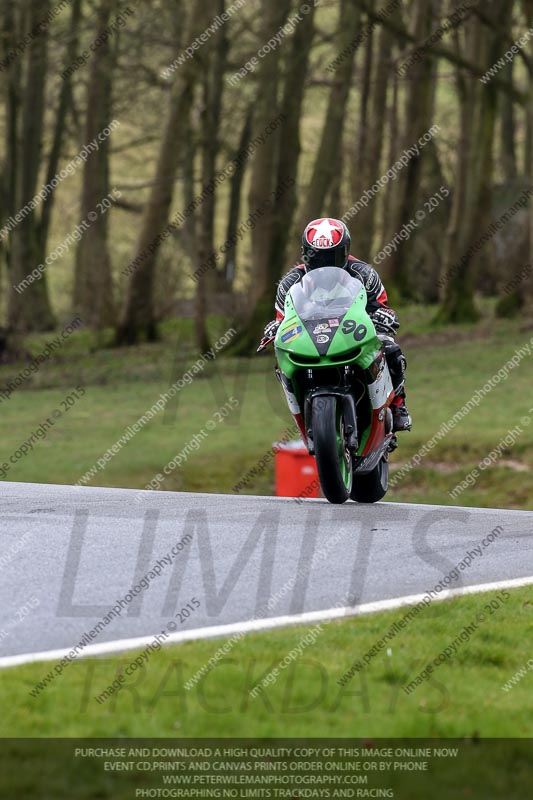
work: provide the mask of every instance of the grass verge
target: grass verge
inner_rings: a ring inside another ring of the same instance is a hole
[[[199,357],[187,343],[191,341],[191,321],[181,320],[165,325],[162,343],[125,350],[108,349],[94,351],[89,333],[75,333],[57,356],[41,366],[39,372],[1,403],[4,422],[0,462],[7,462],[6,480],[71,484],[76,482],[120,437]],[[273,356],[232,360],[221,356],[178,393],[177,400],[156,416],[95,475],[89,485],[142,488],[204,428],[231,395],[237,398],[240,406],[212,429],[206,437],[161,484],[163,490],[230,492],[292,423],[280,388],[273,375]],[[526,426],[510,446],[504,445],[489,469],[484,470],[475,484],[455,499],[448,493],[518,425],[533,403],[529,400],[533,367],[532,356],[526,356],[416,467],[388,493],[387,500],[459,505],[533,509],[533,498],[523,474],[533,466],[533,424]],[[409,335],[404,338],[408,361],[408,403],[415,423],[412,432],[401,435],[400,446],[391,460],[392,474],[409,460],[515,353],[530,341],[533,331],[523,331],[516,322],[488,320],[479,326],[433,329],[428,323],[433,311],[416,308],[402,314]],[[13,454],[80,383],[87,393],[68,409],[25,458],[9,463]],[[273,494],[274,468],[271,462],[241,493]],[[19,372],[23,364],[0,367],[0,386]],[[222,334],[227,326],[220,320],[213,320],[213,339]],[[43,337],[29,341],[34,354],[43,350]]]
[[[51,668],[52,664],[36,664],[0,671],[0,699],[3,712],[0,724],[0,736],[129,737],[209,737],[213,736],[272,737],[529,737],[533,736],[533,673],[528,673],[506,692],[502,688],[532,656],[530,644],[533,631],[533,586],[510,591],[506,600],[494,593],[464,596],[428,606],[344,685],[338,684],[344,673],[380,640],[406,609],[323,624],[313,644],[303,649],[300,656],[279,670],[279,677],[255,697],[249,693],[310,632],[303,626],[244,636],[190,691],[183,687],[227,640],[196,641],[155,651],[148,663],[105,703],[95,700],[135,657],[136,653],[76,661],[36,699],[29,693]],[[486,617],[456,651],[413,691],[403,689],[481,613]]]

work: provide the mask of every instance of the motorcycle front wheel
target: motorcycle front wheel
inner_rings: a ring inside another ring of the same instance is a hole
[[[359,503],[375,503],[382,499],[385,495],[388,489],[389,467],[388,460],[384,456],[375,468],[370,472],[366,474],[355,474],[351,491],[351,499]]]
[[[350,452],[347,447],[341,399],[335,396],[329,395],[316,398],[312,408],[312,425],[314,448],[319,478],[324,495],[328,501],[334,504],[342,504],[350,498],[353,482],[352,461]]]

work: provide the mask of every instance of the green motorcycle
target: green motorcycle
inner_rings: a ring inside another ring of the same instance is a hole
[[[395,395],[382,344],[366,311],[367,295],[363,284],[344,270],[336,267],[325,267],[308,273],[288,293],[285,303],[285,317],[277,332],[274,343],[279,376],[289,407],[300,427],[310,454],[315,455],[320,483],[325,496],[331,503],[340,504],[350,499],[362,503],[372,503],[383,499],[388,487],[388,457],[397,445],[393,432],[392,413],[389,407]]]

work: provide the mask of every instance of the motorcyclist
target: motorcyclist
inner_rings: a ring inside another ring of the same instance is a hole
[[[393,431],[397,432],[411,429],[411,419],[406,406],[404,389],[406,361],[400,347],[393,339],[400,324],[397,313],[388,306],[388,297],[379,275],[370,265],[350,255],[351,237],[348,229],[343,221],[331,218],[321,218],[311,222],[306,226],[302,238],[302,264],[292,268],[279,282],[275,304],[276,318],[266,326],[260,349],[272,341],[284,317],[284,305],[287,294],[293,285],[301,281],[305,274],[311,270],[329,266],[335,266],[347,270],[349,274],[361,281],[367,292],[367,311],[383,344],[396,395],[391,406],[393,417]]]

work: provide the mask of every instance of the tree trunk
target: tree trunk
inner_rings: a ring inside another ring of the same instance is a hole
[[[529,59],[530,59],[528,73],[528,99],[527,110],[528,128],[533,133],[533,66],[533,40],[530,40],[528,51]],[[524,315],[528,318],[528,322],[533,321],[533,275],[529,275],[525,281],[521,298]],[[530,196],[529,201],[529,264],[533,264],[533,202]],[[533,10],[530,4],[525,9],[528,26],[530,28],[533,22]],[[531,185],[533,185],[533,163],[530,159],[527,177]]]
[[[300,218],[300,228],[304,229],[306,224],[322,214],[327,191],[334,176],[337,154],[341,145],[347,103],[351,82],[355,50],[350,46],[355,38],[360,24],[361,13],[352,0],[341,0],[339,28],[337,34],[337,46],[340,53],[346,48],[351,52],[339,65],[335,73],[329,99],[324,126],[310,184],[305,194],[306,199]]]
[[[533,122],[528,111],[525,112],[526,123],[524,153],[524,174],[531,176],[533,164]]]
[[[398,75],[394,72],[392,90],[392,97],[388,113],[389,145],[386,162],[389,165],[395,162],[397,155],[397,143],[399,140],[399,80]],[[393,200],[396,187],[394,184],[382,193],[382,217],[383,221],[381,233],[382,239],[384,240],[388,231],[392,228],[390,220],[394,206]]]
[[[533,276],[529,275],[526,279],[521,298],[524,316],[528,318],[530,322],[533,318]],[[533,264],[533,202],[529,197],[529,264]],[[530,74],[529,105],[529,110],[528,112],[531,126],[533,131],[533,75]],[[533,183],[533,172],[529,172],[529,177],[530,183]]]
[[[524,110],[525,126],[524,161],[523,173],[530,178],[533,173],[533,115],[531,111],[533,70],[529,69],[528,74],[529,79],[528,84],[528,101]],[[522,0],[522,6],[527,28],[531,28],[533,21],[533,8],[530,0]],[[529,51],[530,60],[533,56],[533,49],[530,44]],[[531,246],[533,247],[533,241]]]
[[[279,120],[279,109],[278,96],[281,49],[279,47],[261,60],[257,73],[257,100],[253,134],[264,139],[254,154],[248,203],[251,215],[261,213],[260,222],[252,228],[252,279],[242,333],[232,346],[232,353],[247,355],[256,348],[265,323],[272,315],[272,296],[274,289],[270,256],[274,219],[271,206],[264,209],[266,201],[271,198],[277,176],[277,157],[280,144],[279,127],[267,133],[267,128],[274,119]],[[263,25],[261,37],[265,42],[272,38],[285,22],[291,4],[289,0],[280,0],[274,4],[269,0],[261,0]]]
[[[450,224],[447,236],[443,273],[441,279],[443,303],[437,317],[438,321],[457,323],[477,319],[479,315],[474,304],[475,274],[474,270],[475,260],[471,247],[486,228],[489,221],[493,164],[493,145],[497,107],[497,86],[491,82],[484,84],[471,75],[464,77],[464,86],[461,96],[461,135],[456,183]],[[494,5],[494,17],[495,27],[483,27],[475,17],[466,22],[466,47],[485,71],[500,58],[504,42],[501,32],[504,21],[511,12],[512,0],[499,0]]]
[[[190,207],[195,198],[196,174],[196,159],[198,147],[197,134],[193,124],[193,110],[191,107],[187,121],[187,128],[184,137],[183,188],[183,194],[184,208]],[[185,250],[192,265],[196,264],[197,254],[197,219],[195,214],[190,214],[183,223],[182,236]],[[194,268],[192,275],[194,279]]]
[[[172,88],[168,115],[164,131],[155,174],[154,182],[144,214],[134,260],[137,265],[130,281],[126,300],[116,335],[116,345],[134,345],[144,333],[148,341],[157,340],[157,328],[154,305],[154,285],[157,256],[167,225],[179,163],[182,155],[183,139],[193,98],[194,87],[198,76],[198,59],[196,54],[180,66]],[[207,22],[207,10],[205,4],[197,11],[192,8],[186,29],[185,41],[193,41],[204,30]]]
[[[325,206],[328,210],[329,217],[340,219],[346,208],[341,208],[342,198],[341,200],[343,183],[344,165],[347,160],[346,156],[345,133],[344,130],[338,151],[335,157],[335,166],[332,179],[329,185],[325,200]]]
[[[22,107],[20,135],[17,139],[15,161],[15,211],[21,210],[30,204],[36,194],[42,154],[42,143],[45,103],[45,86],[47,67],[48,33],[46,29],[35,38],[27,52],[27,68],[22,98]],[[26,278],[40,264],[37,216],[33,208],[13,230],[10,237],[9,279],[11,284],[8,303],[8,323],[11,330],[22,332],[36,330],[40,331],[51,330],[55,323],[48,296],[46,271],[42,273],[40,278],[31,282],[24,289],[17,291],[13,288]],[[27,19],[26,32],[33,29],[48,14],[50,7],[49,0],[36,0],[30,4],[30,11]],[[13,98],[14,104],[10,108],[11,115],[17,112],[19,102]],[[14,65],[16,71],[20,66]]]
[[[423,60],[413,65],[409,71],[409,83],[407,91],[404,134],[402,138],[402,150],[406,151],[415,146],[431,125],[433,113],[434,99],[433,85],[435,80],[435,61],[428,52]],[[398,186],[395,195],[396,206],[391,213],[392,236],[401,231],[415,215],[420,200],[419,192],[423,151],[411,157],[398,178]],[[410,238],[403,238],[394,253],[383,261],[383,273],[395,286],[405,299],[414,299],[416,295],[412,282],[412,276],[410,268],[410,257],[412,242]],[[424,42],[431,32],[436,0],[416,0],[414,8],[414,33],[418,42]]]
[[[237,236],[241,203],[241,195],[246,166],[246,161],[238,156],[244,154],[250,142],[252,131],[253,108],[251,105],[245,115],[236,155],[237,163],[234,174],[231,176],[228,221],[225,240],[228,244],[222,275],[217,273],[218,279],[217,283],[219,287],[223,287],[232,291],[236,270],[237,248],[238,241]]]
[[[515,138],[516,134],[514,110],[514,104],[512,98],[508,95],[502,93],[499,98],[500,102],[501,116],[501,161],[502,167],[506,181],[512,181],[516,178],[518,173],[517,164]],[[511,83],[513,79],[513,61],[504,68]]]
[[[387,95],[389,75],[391,70],[391,62],[390,55],[393,43],[393,38],[388,28],[382,27],[379,32],[377,47],[377,57],[373,81],[373,88],[371,108],[368,123],[368,143],[364,160],[361,165],[362,183],[360,192],[352,198],[355,203],[364,190],[370,188],[380,176],[380,168],[384,136],[387,105]],[[363,260],[370,260],[374,236],[377,205],[376,201],[372,201],[358,213],[354,227],[355,237],[355,249]]]
[[[67,116],[71,102],[71,76],[67,75],[61,83],[52,144],[48,160],[46,183],[49,184],[56,175],[58,170],[66,124]],[[67,46],[65,52],[65,71],[77,56],[79,33],[79,27],[81,16],[81,0],[73,0],[72,4]],[[38,229],[39,248],[41,262],[45,257],[52,211],[55,199],[55,190],[47,195],[42,204],[42,209]]]
[[[301,153],[300,129],[303,103],[311,49],[315,33],[314,24],[315,7],[311,6],[310,12],[304,17],[295,30],[285,70],[286,75],[281,108],[283,117],[280,132],[280,140],[279,159],[277,168],[276,191],[277,196],[274,203],[272,236],[270,248],[270,264],[273,281],[277,280],[286,269],[287,249],[291,236],[291,230],[297,205],[297,183],[299,162]],[[294,253],[295,259],[299,253]]]
[[[441,283],[446,289],[440,293],[445,299],[445,306],[439,310],[437,319],[453,321],[454,317],[467,320],[477,318],[474,306],[472,282],[470,277],[471,271],[466,263],[467,269],[457,268],[457,263],[469,246],[472,226],[470,220],[474,210],[468,207],[469,185],[472,181],[474,121],[474,104],[476,97],[475,87],[471,79],[464,77],[462,92],[459,93],[460,101],[460,134],[458,142],[458,154],[451,216],[446,238]]]
[[[200,122],[202,139],[202,193],[216,180],[216,159],[219,148],[219,134],[227,44],[225,29],[223,25],[204,48],[203,108]],[[197,254],[199,266],[216,263],[214,240],[215,210],[215,191],[209,192],[202,204],[200,214],[200,229],[202,233],[198,240]],[[201,352],[205,352],[211,348],[206,324],[207,310],[207,291],[213,275],[212,270],[200,270],[196,288],[195,323],[196,343]],[[222,15],[225,10],[225,0],[212,0],[208,4],[211,16]]]
[[[113,298],[113,288],[108,243],[108,212],[99,213],[98,204],[109,195],[109,136],[99,143],[98,149],[90,153],[84,165],[81,201],[81,217],[89,226],[83,234],[77,248],[73,300],[75,311],[81,315],[87,325],[98,330],[113,325],[115,316]],[[88,84],[85,135],[86,144],[96,139],[112,120],[112,87],[114,59],[108,38],[96,51],[92,59]],[[117,0],[101,0],[98,11],[97,36],[103,36],[112,15],[117,9]],[[94,213],[95,219],[89,220]]]
[[[17,135],[19,118],[21,85],[21,72],[20,59],[16,59],[10,66],[1,85],[5,95],[6,122],[4,135],[5,147],[5,158],[2,163],[1,202],[1,220],[7,219],[17,212],[16,184],[18,159],[17,155]],[[8,0],[3,18],[2,33],[2,56],[6,57],[11,47],[24,33],[22,24],[17,26],[17,18],[15,12],[15,0]],[[9,238],[0,238],[2,254],[9,269],[10,258]]]
[[[365,161],[367,153],[368,131],[368,113],[369,99],[371,92],[371,85],[373,58],[373,49],[374,37],[372,30],[365,43],[362,70],[359,112],[358,129],[352,160],[351,181],[351,188],[353,200],[361,196],[365,189]]]

